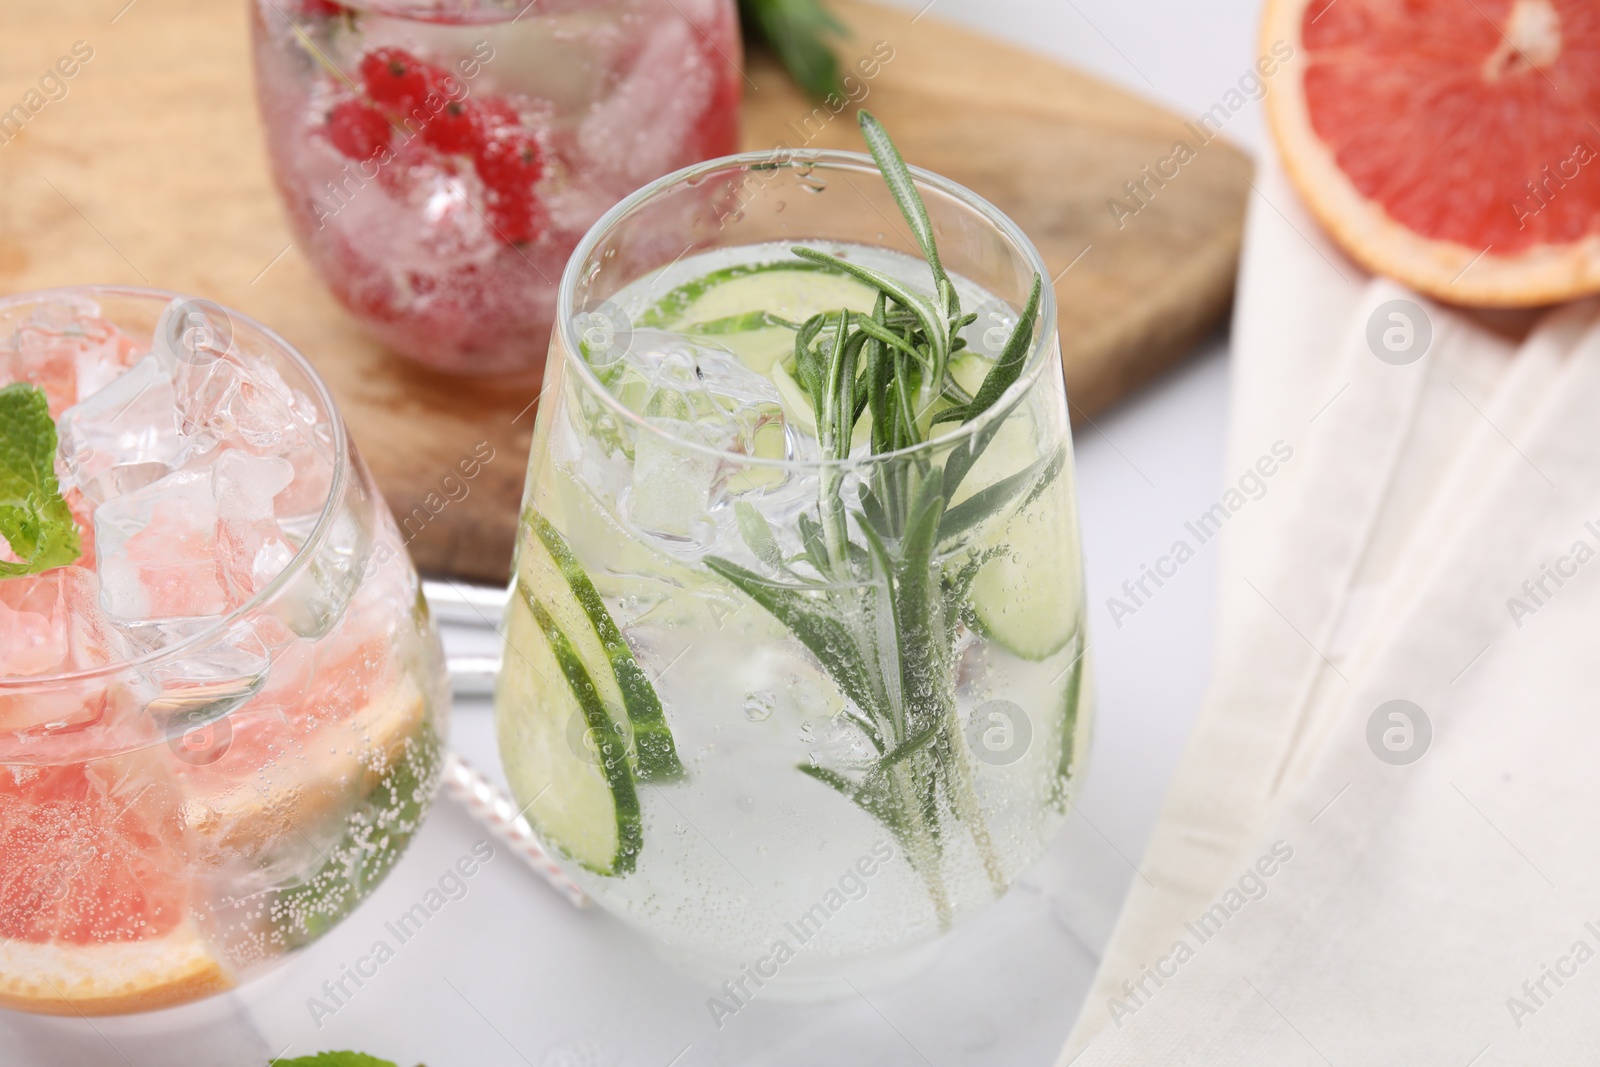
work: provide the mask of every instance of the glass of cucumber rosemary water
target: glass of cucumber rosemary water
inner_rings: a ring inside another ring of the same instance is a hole
[[[729,1012],[756,994],[821,994],[882,970],[1004,893],[1053,838],[1082,769],[1090,716],[1084,604],[1070,439],[1053,298],[1038,251],[1011,221],[965,188],[905,165],[880,126],[863,112],[862,129],[872,153],[734,156],[682,171],[636,193],[597,223],[567,266],[531,456],[497,701],[498,736],[508,777],[530,820],[590,894],[722,990],[714,1000]]]

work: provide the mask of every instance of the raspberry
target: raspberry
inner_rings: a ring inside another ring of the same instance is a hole
[[[503,197],[519,197],[531,195],[531,187],[539,180],[543,170],[542,156],[536,139],[524,130],[505,131],[483,142],[474,153],[474,160],[478,174],[487,188]]]
[[[402,49],[385,47],[374,50],[362,58],[360,70],[367,93],[375,102],[402,113],[409,112],[425,100],[433,86],[432,67]]]
[[[389,145],[391,130],[388,122],[381,113],[359,100],[347,100],[335,106],[328,119],[328,135],[335,148],[344,156],[363,162],[370,160]]]
[[[422,136],[426,143],[442,152],[450,154],[462,154],[473,150],[480,142],[482,136],[480,119],[477,110],[469,99],[450,102],[422,128]]]

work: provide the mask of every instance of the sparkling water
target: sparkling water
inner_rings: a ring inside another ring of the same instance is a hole
[[[763,517],[786,561],[805,551],[804,517],[816,513],[822,475],[817,442],[779,388],[711,337],[686,337],[639,326],[667,291],[714,271],[786,258],[787,247],[757,246],[693,256],[612,296],[607,316],[623,327],[587,355],[598,377],[631,414],[623,416],[598,398],[557,343],[531,458],[527,501],[560,530],[657,692],[687,774],[680,781],[639,783],[643,833],[635,871],[608,876],[573,870],[590,893],[664,944],[715,984],[765,960],[782,972],[775,984],[802,993],[930,937],[1001,893],[1040,853],[1061,822],[1087,736],[1082,589],[1065,403],[1059,385],[1026,391],[954,500],[958,503],[1006,477],[1061,456],[1056,472],[939,551],[946,581],[985,552],[1049,590],[1052,624],[1064,630],[1060,647],[1011,651],[969,612],[951,630],[958,770],[975,810],[937,812],[938,870],[931,876],[908,861],[908,842],[803,767],[856,782],[879,758],[854,706],[821,662],[774,616],[705,565],[711,556],[762,569],[740,526],[742,504]],[[1018,311],[959,279],[963,306],[981,311],[966,335],[978,358],[993,359]],[[514,785],[528,804],[542,785],[518,777],[526,721],[560,702],[523,708],[500,702],[501,744]],[[829,248],[927,289],[927,265],[889,252]],[[840,498],[853,510],[870,471],[858,468],[842,476]],[[867,636],[893,657],[899,644],[892,630]],[[870,451],[864,435],[856,439],[857,458]],[[858,517],[851,515],[850,534],[860,544]]]

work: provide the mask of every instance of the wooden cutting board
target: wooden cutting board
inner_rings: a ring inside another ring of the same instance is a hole
[[[291,241],[268,177],[250,79],[244,0],[53,0],[9,5],[0,53],[0,113],[21,102],[59,58],[91,48],[93,55],[0,151],[0,292],[88,282],[150,285],[197,294],[240,309],[276,328],[307,355],[329,381],[365,457],[397,515],[428,514],[410,545],[423,570],[496,582],[506,576],[533,417],[534,387],[465,383],[411,368],[370,340],[325,291]],[[1242,153],[1218,140],[1203,147],[1133,213],[1110,210],[1112,197],[1132,206],[1123,185],[1170,155],[1176,141],[1200,144],[1180,118],[1087,76],[924,15],[839,0],[835,10],[856,32],[840,49],[847,69],[883,42],[894,54],[868,82],[867,104],[887,123],[910,160],[965,184],[996,203],[1031,234],[1057,277],[1065,371],[1077,418],[1098,412],[1175,362],[1224,314],[1231,296],[1250,167]],[[861,147],[848,114],[822,123],[765,54],[748,61],[745,147]],[[478,474],[449,494],[442,483],[465,463]]]

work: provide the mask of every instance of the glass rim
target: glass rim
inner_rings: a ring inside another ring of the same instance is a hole
[[[324,405],[333,433],[333,470],[329,490],[316,524],[289,562],[269,582],[236,608],[216,617],[199,631],[178,641],[131,658],[83,670],[53,674],[20,676],[0,675],[0,691],[52,687],[144,669],[148,665],[175,658],[211,640],[266,604],[306,568],[325,540],[332,525],[336,502],[342,498],[351,473],[348,436],[344,421],[326,382],[300,351],[272,329],[252,317],[226,305],[216,304],[232,319],[257,331],[307,377],[318,401]],[[86,284],[47,288],[0,296],[0,313],[17,305],[73,297],[111,296],[155,300],[168,304],[177,299],[207,299],[156,287]]]
[[[595,394],[615,417],[679,450],[733,462],[744,468],[798,471],[858,469],[950,448],[973,437],[992,422],[1005,418],[1033,390],[1046,365],[1053,362],[1060,373],[1060,361],[1046,358],[1056,335],[1056,301],[1048,270],[1035,245],[1013,220],[988,200],[964,186],[925,169],[907,164],[916,185],[939,191],[974,211],[1018,249],[1041,283],[1039,326],[1020,376],[987,409],[974,418],[928,440],[893,451],[843,459],[770,459],[729,451],[669,434],[629,408],[598,378],[576,339],[574,304],[578,282],[600,240],[635,211],[666,191],[723,170],[802,166],[866,171],[881,181],[881,173],[871,155],[855,151],[779,149],[737,153],[688,166],[645,185],[614,205],[585,233],[566,263],[558,290],[555,327],[566,360],[588,392]]]

